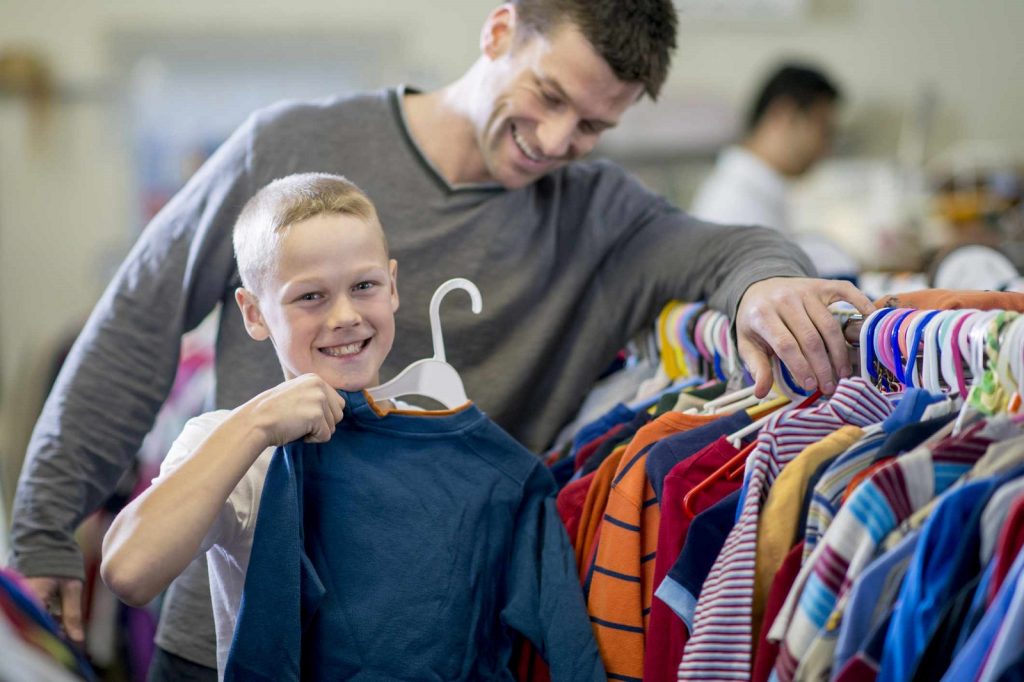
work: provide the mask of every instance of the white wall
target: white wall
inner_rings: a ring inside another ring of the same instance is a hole
[[[921,86],[934,84],[941,106],[936,139],[940,147],[964,139],[998,139],[1024,153],[1019,124],[1024,107],[1024,89],[1019,85],[1024,66],[1024,3],[1020,0],[811,0],[808,18],[771,27],[683,20],[679,49],[664,100],[671,103],[697,95],[740,108],[768,64],[785,55],[810,56],[832,70],[849,95],[847,111],[856,151],[874,156],[893,153],[901,113]],[[112,265],[127,249],[139,226],[133,223],[132,169],[126,143],[106,98],[66,102],[55,109],[38,144],[32,144],[28,111],[21,102],[0,97],[0,409],[9,415],[23,406],[12,392],[32,353],[84,318],[101,291]],[[431,87],[458,75],[476,56],[479,25],[493,4],[484,0],[392,0],[371,3],[349,0],[248,0],[239,3],[204,0],[5,0],[0,3],[0,47],[27,45],[46,56],[62,87],[86,92],[117,84],[115,36],[126,34],[199,34],[212,30],[273,40],[277,35],[313,32],[322,37],[371,33],[392,36],[396,45],[394,76]],[[20,430],[9,427],[0,436],[0,451],[21,448]]]

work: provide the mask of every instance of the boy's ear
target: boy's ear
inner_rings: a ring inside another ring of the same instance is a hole
[[[506,3],[494,9],[488,16],[481,32],[480,47],[482,53],[492,60],[496,59],[504,55],[511,47],[516,28],[517,18],[516,10],[513,5]]]
[[[252,292],[242,287],[235,289],[235,300],[241,312],[246,329],[251,338],[257,341],[266,340],[271,335],[259,307],[258,299]]]
[[[390,259],[389,263],[390,277],[390,295],[392,306],[392,312],[397,312],[399,305],[399,299],[397,287],[397,261],[394,259]]]

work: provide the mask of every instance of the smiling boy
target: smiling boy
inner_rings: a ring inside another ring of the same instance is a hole
[[[286,380],[231,411],[217,410],[190,420],[168,454],[153,485],[118,514],[103,542],[102,578],[118,596],[130,604],[143,605],[155,597],[199,554],[207,553],[216,628],[218,668],[222,675],[242,595],[264,479],[275,447],[302,438],[316,443],[329,441],[343,413],[344,401],[335,389],[355,391],[378,384],[379,369],[395,338],[394,313],[398,307],[396,260],[388,258],[388,247],[373,205],[359,189],[340,176],[313,173],[290,176],[267,185],[246,204],[234,229],[234,244],[243,285],[234,292],[247,332],[255,341],[271,339]]]

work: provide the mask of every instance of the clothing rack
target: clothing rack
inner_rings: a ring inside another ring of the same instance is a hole
[[[1024,604],[1024,537],[991,539],[1006,527],[1024,528],[1024,415],[1018,416],[1024,378],[1024,317],[1019,297],[1015,309],[984,310],[893,307],[842,319],[845,336],[862,360],[859,376],[841,381],[833,397],[814,396],[764,417],[759,433],[732,443],[729,437],[754,420],[756,407],[729,412],[728,404],[746,405],[746,394],[737,390],[686,414],[665,408],[672,400],[660,400],[654,414],[622,412],[573,446],[570,461],[576,473],[560,493],[557,504],[574,546],[591,619],[609,677],[659,681],[725,679],[737,674],[754,679],[960,679],[965,674],[991,680],[1024,664],[1024,607],[1016,621],[1007,604]],[[716,343],[728,321],[711,318],[698,327],[699,310],[683,309],[658,318],[662,357],[715,380],[729,359],[728,341]],[[974,594],[974,620],[948,618],[927,604],[949,608],[955,595],[969,607]],[[977,542],[984,529],[988,554],[957,550],[959,540]],[[975,586],[997,563],[1006,579],[981,589]],[[818,586],[816,575],[846,575],[836,588]],[[882,572],[895,587],[883,593],[868,579]],[[957,581],[934,582],[945,567],[956,568]],[[671,330],[687,329],[689,338],[670,337]],[[892,572],[893,555],[905,574]],[[912,547],[892,555],[905,539]],[[871,619],[878,608],[889,620]]]

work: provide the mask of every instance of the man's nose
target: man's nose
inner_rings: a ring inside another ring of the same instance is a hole
[[[559,115],[553,115],[546,118],[537,129],[537,135],[541,153],[550,158],[561,158],[567,156],[575,137],[578,122],[574,114],[569,112]]]

